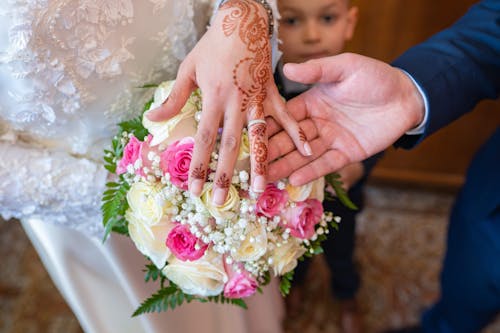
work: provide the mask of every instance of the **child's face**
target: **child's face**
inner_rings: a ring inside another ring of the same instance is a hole
[[[348,0],[279,0],[278,3],[281,16],[279,28],[279,37],[282,41],[279,47],[283,54],[283,63],[291,62],[300,63],[311,59],[335,55],[341,52],[344,47],[344,42],[352,38],[357,18],[357,7],[349,7]]]

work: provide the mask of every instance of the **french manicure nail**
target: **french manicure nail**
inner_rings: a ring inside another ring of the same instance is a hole
[[[312,150],[308,142],[305,142],[303,146],[306,154],[308,156],[312,156]]]
[[[203,181],[200,179],[196,179],[191,182],[190,190],[191,194],[195,195],[195,196],[199,197],[202,191],[203,185]]]
[[[225,200],[226,192],[224,189],[220,188],[216,188],[214,192],[213,193],[212,202],[214,205],[221,206],[224,204]]]
[[[265,191],[266,185],[266,181],[264,177],[262,176],[256,176],[253,182],[253,191],[257,193],[261,193]]]

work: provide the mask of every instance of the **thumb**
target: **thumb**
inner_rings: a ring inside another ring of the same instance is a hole
[[[323,83],[330,83],[339,81],[343,76],[346,63],[351,55],[344,54],[340,55],[310,60],[300,64],[288,63],[284,65],[283,70],[286,77],[291,80],[306,84]]]
[[[193,79],[194,75],[194,68],[185,62],[180,68],[170,93],[166,100],[161,105],[154,109],[147,112],[146,117],[152,121],[164,121],[174,116],[180,112],[186,103],[191,94],[197,87],[195,80]]]

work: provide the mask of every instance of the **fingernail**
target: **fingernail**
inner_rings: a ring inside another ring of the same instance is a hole
[[[150,118],[154,118],[154,114],[158,108],[153,108],[155,109],[148,110],[146,113],[147,120],[148,119],[152,121],[154,120]]]
[[[252,187],[254,192],[261,193],[265,191],[266,185],[266,181],[264,177],[262,176],[256,176],[253,182],[253,186]]]
[[[159,106],[155,108],[151,109],[147,111],[146,116],[149,120],[154,121],[156,120],[156,115],[155,113],[160,109],[167,103],[168,99],[168,96],[163,103]]]
[[[159,113],[160,114],[162,113],[158,112],[161,108],[161,106],[160,106],[153,109],[148,110],[146,114],[146,116],[149,120],[154,121],[156,121]]]
[[[308,142],[305,142],[303,146],[306,154],[308,156],[312,156],[312,150]]]
[[[213,193],[212,202],[214,205],[221,206],[224,204],[226,195],[226,191],[224,189],[220,188],[216,188]]]
[[[190,190],[191,194],[195,195],[195,196],[199,197],[202,191],[203,185],[203,181],[200,179],[196,179],[191,182]]]

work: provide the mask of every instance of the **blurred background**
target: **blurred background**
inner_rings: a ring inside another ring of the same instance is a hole
[[[463,181],[466,168],[475,151],[500,123],[500,101],[484,101],[474,111],[433,136],[412,151],[389,149],[372,174],[366,190],[367,204],[358,221],[356,256],[362,276],[362,286],[358,298],[365,321],[367,333],[403,326],[417,322],[421,311],[439,295],[438,281],[449,211],[455,194]],[[19,225],[13,221],[0,221],[0,256],[2,260],[0,272],[0,333],[81,332],[78,323],[50,280],[34,250]],[[424,40],[434,33],[446,27],[463,14],[475,0],[354,0],[360,11],[358,27],[347,50],[390,62],[411,46]],[[287,332],[337,332],[335,311],[337,304],[327,293],[329,272],[320,258],[314,262],[309,276],[303,312],[297,319],[286,321]],[[500,333],[500,319],[484,331],[488,333]]]

